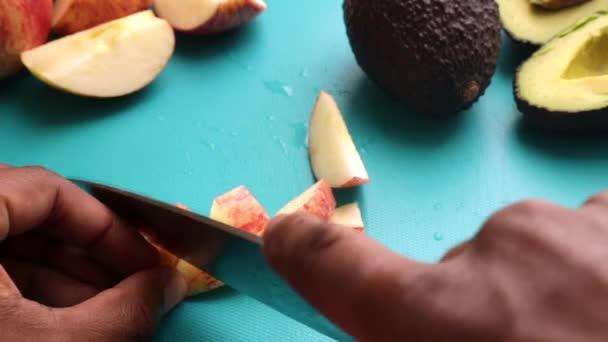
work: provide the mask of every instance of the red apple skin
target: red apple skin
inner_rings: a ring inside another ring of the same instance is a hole
[[[6,78],[18,72],[22,67],[20,56],[22,52],[44,44],[47,40],[51,29],[52,7],[52,0],[0,0],[0,79]]]
[[[362,185],[368,184],[370,181],[369,177],[365,179],[357,177],[354,177],[346,183],[339,187],[340,188],[347,188],[356,187]]]
[[[203,35],[223,32],[243,26],[249,23],[266,10],[267,6],[263,1],[257,0],[227,0],[219,6],[215,14],[210,20],[198,27],[184,32]]]
[[[260,236],[262,235],[270,219],[268,215],[262,206],[248,189],[244,186],[240,186],[218,197],[214,201],[214,205],[225,210],[226,208],[230,211],[223,213],[227,216],[220,218],[224,222],[253,234]],[[213,218],[220,219],[218,216]]]
[[[70,2],[66,10],[61,13],[56,10],[53,20],[53,32],[58,34],[67,35],[82,31],[99,25],[117,19],[148,9],[152,6],[153,0],[56,0],[56,8],[57,10],[59,2]]]

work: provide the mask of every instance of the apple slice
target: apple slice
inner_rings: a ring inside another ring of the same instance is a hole
[[[359,232],[364,232],[365,229],[360,209],[358,203],[353,203],[336,208],[329,220],[330,223],[351,227],[355,230]]]
[[[165,20],[155,17],[152,11],[146,10],[51,42],[23,53],[22,61],[33,74],[47,84],[65,91],[84,96],[97,97],[114,97],[126,95],[141,89],[153,81],[165,67],[174,52],[175,38],[173,30]]]
[[[239,228],[256,235],[260,236],[263,232],[270,219],[268,215],[262,206],[246,187],[240,186],[215,199],[211,209],[211,217],[216,220],[229,225]]]
[[[46,42],[51,28],[52,4],[52,0],[0,0],[0,80],[17,73],[22,67],[20,56],[22,52],[36,47]]]
[[[176,30],[194,34],[206,34],[217,33],[243,26],[251,21],[267,9],[267,4],[262,0],[155,0],[155,8],[159,16],[166,19]]]
[[[324,179],[322,179],[310,188],[296,198],[291,201],[280,210],[276,215],[287,215],[299,212],[305,212],[313,215],[325,221],[328,220],[336,207],[336,202],[330,186]]]
[[[143,10],[149,9],[152,4],[153,0],[57,0],[55,3],[53,19],[53,31],[60,34],[71,34],[91,28],[101,24],[127,16]]]
[[[309,153],[313,171],[317,179],[325,179],[332,188],[347,188],[369,183],[369,177],[367,171],[351,137],[341,113],[333,97],[324,91],[318,97],[310,119],[309,136]]]

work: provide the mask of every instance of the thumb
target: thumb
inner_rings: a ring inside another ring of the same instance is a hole
[[[77,332],[83,340],[91,340],[91,336],[97,336],[101,340],[122,341],[143,340],[151,336],[161,317],[182,301],[185,296],[187,288],[186,282],[180,274],[172,268],[164,267],[139,272],[132,275],[114,287],[79,305],[67,310],[65,314],[70,316],[71,321],[78,321],[70,326],[88,327],[88,332]]]
[[[413,327],[408,327],[408,322],[415,322],[415,319],[409,320],[408,315],[416,315],[416,308],[419,296],[419,284],[415,279],[426,273],[429,266],[402,257],[363,235],[345,227],[327,224],[313,217],[298,214],[290,216],[278,217],[270,223],[264,235],[264,252],[271,266],[286,279],[290,285],[322,313],[348,333],[359,340],[394,340],[395,336],[408,336],[403,333]]]

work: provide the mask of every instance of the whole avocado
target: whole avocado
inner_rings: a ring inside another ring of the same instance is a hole
[[[453,114],[469,108],[486,90],[496,69],[501,45],[501,27],[496,0],[345,0],[343,6],[347,35],[358,64],[372,80],[388,93],[400,99],[409,107],[417,112],[438,115]]]

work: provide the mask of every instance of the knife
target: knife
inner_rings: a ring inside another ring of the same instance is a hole
[[[257,236],[206,217],[144,196],[106,185],[80,180],[73,180],[73,182],[103,203],[121,217],[140,223],[145,227],[144,233],[155,242],[168,251],[205,271],[234,289],[253,298],[287,316],[308,326],[321,333],[338,341],[354,341],[350,336],[330,322],[297,293],[270,267],[262,253],[263,240]]]

